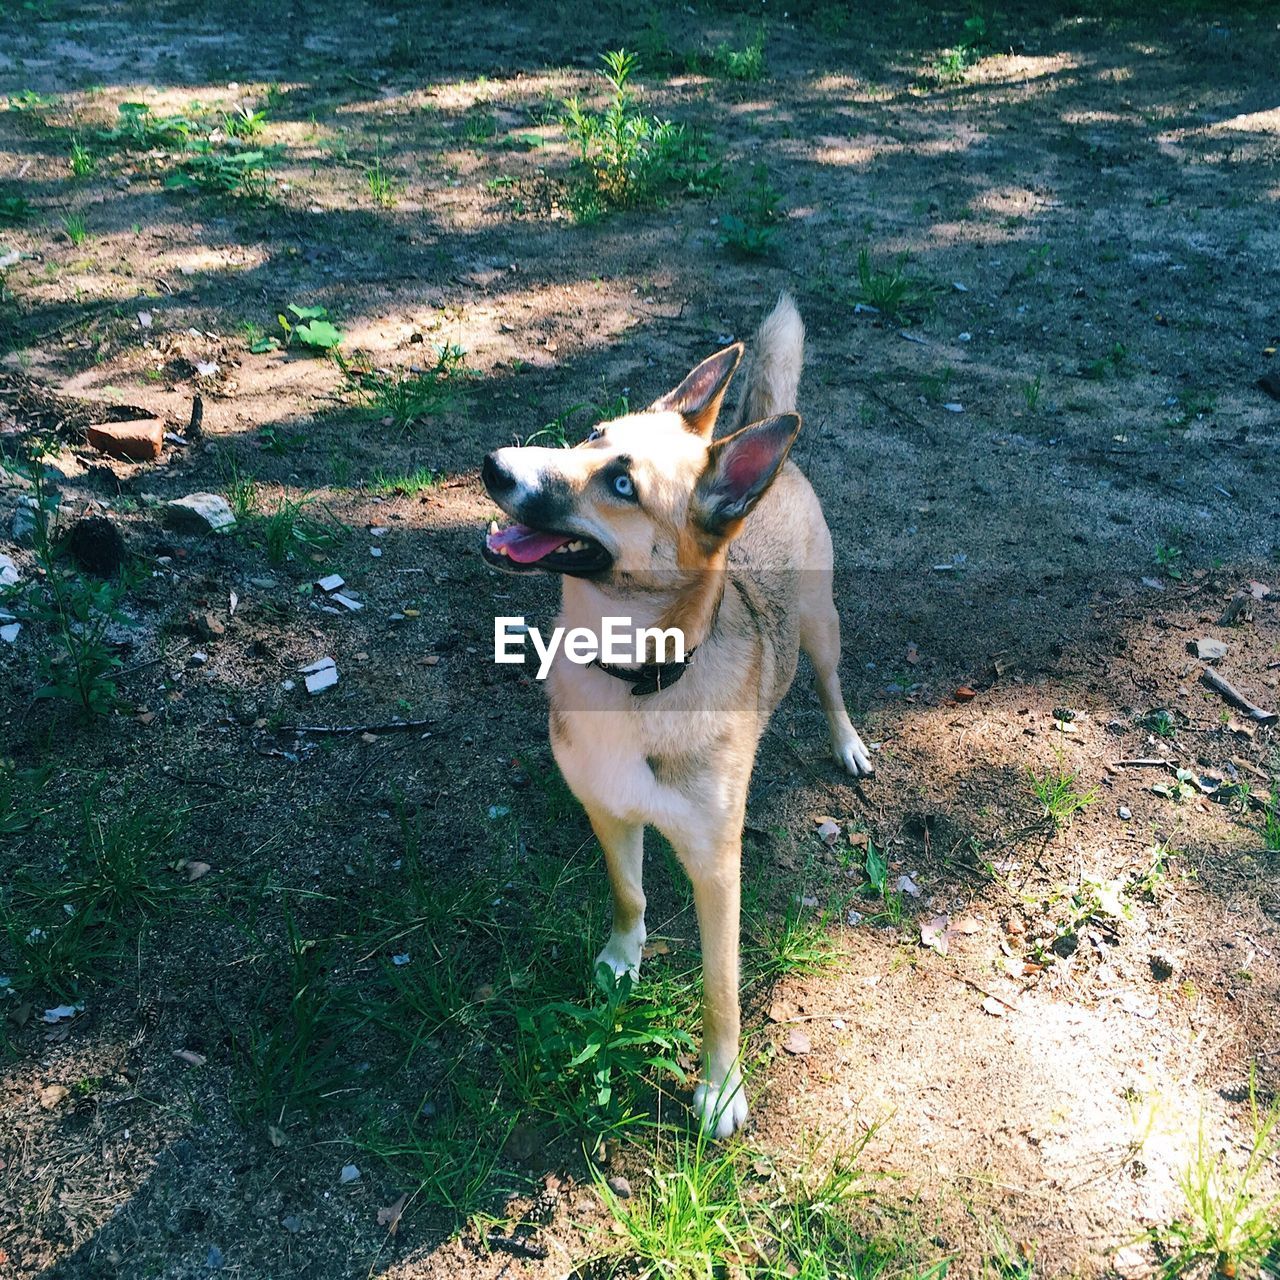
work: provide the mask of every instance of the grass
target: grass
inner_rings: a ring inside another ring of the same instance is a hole
[[[347,528],[334,518],[318,519],[305,513],[315,500],[308,495],[296,500],[281,496],[278,500],[274,510],[252,522],[248,527],[257,529],[261,533],[268,561],[275,566],[280,566],[295,558],[296,554],[304,552],[330,551],[338,545]]]
[[[72,245],[79,247],[84,243],[88,235],[87,227],[83,217],[77,214],[69,214],[63,218],[62,223],[65,232]]]
[[[874,266],[868,249],[864,247],[858,254],[856,297],[863,305],[874,308],[888,323],[910,321],[918,318],[931,307],[934,288],[906,271],[906,256],[898,258],[892,267],[884,268]]]
[[[393,208],[398,201],[402,185],[384,169],[381,154],[376,154],[372,165],[365,172],[365,185],[373,202],[380,208]]]
[[[769,184],[767,168],[762,163],[753,166],[751,183],[740,198],[735,211],[721,215],[721,244],[734,255],[742,258],[763,257],[773,252],[779,235],[778,223],[781,217],[781,194]]]
[[[1161,1276],[1170,1280],[1210,1263],[1217,1276],[1232,1277],[1253,1273],[1280,1243],[1280,1195],[1262,1193],[1257,1186],[1264,1169],[1280,1151],[1276,1126],[1280,1125],[1280,1099],[1264,1111],[1258,1107],[1255,1076],[1251,1072],[1249,1098],[1253,1131],[1243,1165],[1232,1162],[1224,1152],[1210,1149],[1202,1116],[1194,1156],[1178,1178],[1185,1205],[1184,1214],[1172,1225],[1151,1233],[1163,1253]]]
[[[377,369],[364,360],[339,358],[339,364],[348,390],[364,400],[375,416],[399,435],[411,434],[427,419],[438,415],[453,405],[460,387],[468,375],[464,349],[452,343],[434,347],[434,360],[424,368],[398,369]]]
[[[571,207],[578,222],[593,222],[612,209],[626,209],[656,205],[676,193],[705,194],[717,189],[722,181],[719,166],[712,163],[704,145],[686,127],[646,114],[639,107],[631,81],[639,62],[636,55],[622,49],[603,53],[604,70],[600,74],[610,92],[604,110],[596,113],[584,107],[577,96],[564,100],[562,122],[569,141],[577,153],[576,168],[577,180],[571,193]]]
[[[83,178],[91,176],[97,169],[97,158],[91,150],[83,145],[78,138],[72,138],[70,147],[69,166],[74,178]]]
[[[1043,389],[1043,377],[1040,373],[1033,378],[1025,380],[1022,384],[1022,393],[1025,406],[1028,412],[1034,414],[1038,409]]]
[[[743,950],[743,963],[753,980],[767,985],[786,976],[814,973],[826,968],[838,958],[839,948],[827,931],[829,922],[821,913],[807,913],[801,905],[793,901],[780,919],[759,914],[747,920],[746,941]]]
[[[225,197],[237,197],[265,204],[270,194],[269,156],[266,150],[225,151],[211,142],[189,142],[177,162],[176,169],[165,182],[166,188],[176,190],[194,190]]]
[[[1096,800],[1099,794],[1096,786],[1084,791],[1078,789],[1078,773],[1068,773],[1060,767],[1049,769],[1039,774],[1029,767],[1027,774],[1033,794],[1041,806],[1043,815],[1050,823],[1055,832],[1069,827],[1075,815],[1081,812]]]
[[[440,474],[426,467],[422,467],[400,475],[392,475],[382,472],[376,473],[369,486],[374,493],[389,496],[400,496],[417,497],[429,492],[439,484],[442,478]]]
[[[223,129],[229,137],[247,140],[258,137],[264,132],[267,121],[267,113],[266,109],[254,111],[247,105],[241,105],[232,111],[223,114],[222,121]]]

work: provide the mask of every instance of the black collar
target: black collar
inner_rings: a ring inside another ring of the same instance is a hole
[[[646,696],[670,687],[681,679],[697,651],[696,647],[688,652],[684,661],[676,661],[665,663],[652,663],[637,667],[626,667],[609,665],[596,660],[591,664],[607,674],[632,685],[631,696]]]

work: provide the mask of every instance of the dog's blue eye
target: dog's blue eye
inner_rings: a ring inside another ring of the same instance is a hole
[[[586,442],[592,442],[600,438],[602,434],[599,430],[593,430],[586,439]]]
[[[618,495],[626,498],[630,498],[634,496],[634,488],[632,480],[629,476],[623,474],[615,477],[613,484],[613,488]]]

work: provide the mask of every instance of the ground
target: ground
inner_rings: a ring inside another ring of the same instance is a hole
[[[1280,407],[1259,382],[1274,370],[1280,273],[1280,31],[1270,6],[1058,4],[768,8],[585,6],[42,3],[0,6],[0,417],[2,533],[32,482],[19,457],[38,437],[59,534],[86,513],[108,516],[126,543],[114,621],[62,626],[97,579],[33,545],[0,539],[19,581],[4,605],[22,625],[0,648],[0,1044],[0,1276],[597,1276],[675,1256],[642,1229],[669,1227],[690,1274],[763,1274],[1150,1275],[1169,1257],[1188,1170],[1243,1167],[1280,1079],[1280,832],[1269,790],[1280,768],[1276,731],[1204,684],[1207,665],[1269,712],[1280,702],[1280,510],[1274,468]],[[650,841],[650,959],[634,993],[594,991],[589,970],[608,915],[599,851],[551,761],[538,682],[490,660],[494,613],[550,619],[555,584],[495,576],[477,554],[492,508],[477,479],[484,452],[541,431],[574,442],[613,406],[646,404],[729,339],[746,338],[781,288],[793,292],[809,329],[797,459],[814,481],[835,537],[847,701],[878,762],[875,779],[855,785],[826,758],[824,725],[804,667],[759,752],[744,843],[748,1130],[722,1149],[687,1136],[688,1085],[647,1057],[688,1064],[696,1021],[697,940],[687,888],[659,843]],[[601,105],[600,53],[638,48],[637,106],[698,133],[698,167],[641,208],[585,209],[562,100]],[[171,435],[158,462],[112,461],[83,442],[84,423],[137,415],[157,415]],[[229,496],[238,525],[213,537],[167,528],[162,503],[195,491]],[[678,1229],[676,1172],[727,1179],[730,1207]],[[85,714],[64,658],[94,637],[115,695]],[[326,308],[347,367],[276,322],[289,305]],[[369,389],[435,363],[457,347],[410,413]],[[1264,1149],[1244,1198],[1256,1208],[1276,1193],[1275,1155]],[[256,148],[266,165],[211,191],[218,162]],[[299,668],[328,655],[339,683],[308,697]],[[313,585],[334,572],[363,607],[353,612]],[[205,142],[204,185],[169,185]],[[264,111],[240,148],[216,129]],[[1202,637],[1226,643],[1214,665],[1189,652]]]

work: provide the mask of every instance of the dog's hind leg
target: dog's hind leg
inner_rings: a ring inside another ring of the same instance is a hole
[[[843,699],[838,669],[841,653],[839,616],[832,597],[831,570],[806,570],[801,573],[802,583],[799,602],[800,644],[813,665],[819,697],[829,728],[833,753],[851,775],[869,776],[875,771],[868,749],[850,721]]]
[[[644,917],[646,901],[642,885],[643,853],[643,825],[623,821],[603,810],[587,807],[588,817],[604,851],[613,896],[613,926],[609,939],[596,960],[596,965],[605,964],[617,976],[627,973],[634,977],[638,976],[646,934]]]

